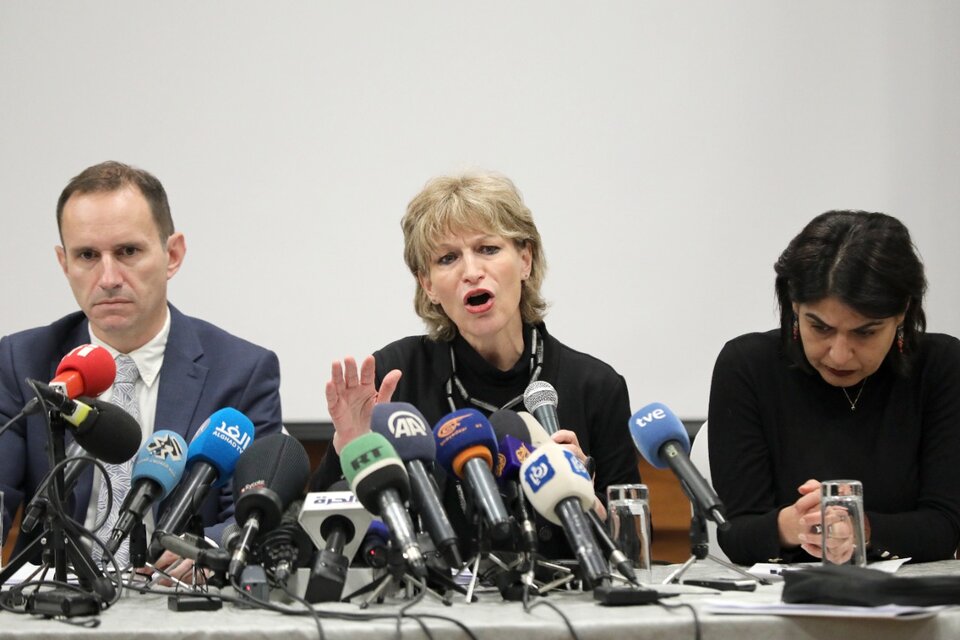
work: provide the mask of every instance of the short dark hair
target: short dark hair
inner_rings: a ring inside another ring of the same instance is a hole
[[[85,169],[71,180],[62,192],[59,198],[56,211],[58,230],[62,239],[62,219],[64,206],[73,194],[106,193],[116,191],[128,186],[135,186],[145,198],[150,207],[154,221],[159,231],[161,242],[165,242],[174,232],[174,226],[166,193],[160,181],[147,171],[114,161],[106,161]]]
[[[835,210],[818,215],[792,240],[774,265],[776,273],[775,289],[780,311],[780,330],[785,350],[797,364],[807,370],[811,370],[799,342],[792,338],[793,305],[814,302],[834,296],[866,318],[883,318],[905,314],[903,323],[904,341],[903,352],[892,348],[887,356],[896,371],[907,375],[919,336],[927,329],[922,300],[927,286],[922,262],[906,227],[897,219],[886,214],[861,211]]]

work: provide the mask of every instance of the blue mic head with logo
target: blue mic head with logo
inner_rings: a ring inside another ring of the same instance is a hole
[[[385,437],[393,446],[399,456],[404,462],[415,460],[432,463],[436,458],[437,447],[431,430],[421,412],[411,404],[403,402],[379,403],[373,407],[371,422],[371,430]]]
[[[635,412],[628,422],[630,433],[636,447],[647,461],[656,468],[665,469],[668,465],[660,454],[661,447],[666,443],[672,441],[678,443],[685,453],[689,454],[690,448],[690,442],[689,437],[682,423],[670,409],[661,403],[652,403]]]
[[[475,409],[466,408],[455,411],[440,419],[433,430],[437,451],[437,461],[448,473],[460,479],[464,477],[464,467],[469,460],[478,458],[483,460],[492,471],[498,452],[496,435],[492,426],[485,416]]]
[[[141,478],[148,478],[156,482],[162,489],[162,494],[155,499],[161,500],[167,496],[170,492],[180,481],[185,469],[188,449],[186,441],[177,433],[167,430],[161,430],[153,433],[137,454],[131,475],[131,487]]]
[[[217,470],[218,478],[213,486],[219,488],[227,484],[239,458],[253,440],[255,430],[252,422],[241,411],[228,407],[214,412],[199,428],[189,444],[186,462],[188,467],[196,461],[207,462]]]

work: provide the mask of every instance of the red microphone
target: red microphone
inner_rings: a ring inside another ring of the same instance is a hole
[[[81,396],[95,397],[100,395],[113,384],[116,374],[116,363],[108,350],[96,345],[86,344],[74,348],[62,359],[57,368],[55,377],[48,385],[58,390],[64,395],[71,399]]]

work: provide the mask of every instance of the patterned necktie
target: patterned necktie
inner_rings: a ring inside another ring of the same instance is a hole
[[[97,537],[104,542],[108,541],[119,515],[119,509],[130,488],[133,459],[120,464],[103,463],[108,475],[103,481],[109,480],[113,490],[112,508],[107,514],[107,502],[108,494],[105,486],[101,486],[98,496],[97,517],[98,522],[106,515],[103,526],[97,531]],[[116,359],[117,372],[112,391],[111,402],[131,415],[139,424],[140,413],[135,390],[136,381],[140,378],[139,370],[134,360],[129,355],[119,354]],[[115,555],[119,567],[123,569],[129,564],[129,542],[125,539]],[[93,557],[99,564],[103,552],[96,544],[93,550]]]

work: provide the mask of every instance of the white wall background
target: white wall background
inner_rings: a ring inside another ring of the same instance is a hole
[[[282,364],[284,413],[287,421],[327,419],[322,389],[332,358],[368,353],[395,338],[423,331],[412,309],[413,279],[404,268],[399,220],[409,199],[434,175],[471,167],[497,169],[515,180],[535,214],[548,251],[549,330],[573,347],[600,356],[628,378],[633,406],[663,401],[684,418],[704,417],[713,362],[725,339],[775,325],[772,262],[811,217],[829,208],[860,208],[893,213],[909,225],[928,267],[930,330],[960,334],[960,210],[960,3],[949,0],[679,1],[408,2],[96,1],[78,3],[6,0],[0,4],[0,334],[48,322],[77,308],[55,260],[54,204],[64,184],[85,166],[115,158],[152,170],[169,190],[175,223],[188,237],[187,263],[171,284],[171,299],[179,308],[278,351]]]

